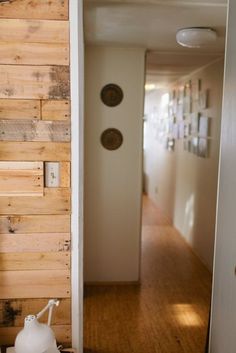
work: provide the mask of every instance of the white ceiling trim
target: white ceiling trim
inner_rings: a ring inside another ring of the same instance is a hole
[[[85,0],[85,3],[102,4],[106,5],[114,3],[115,4],[120,4],[118,3],[127,4],[145,4],[143,5],[151,4],[164,6],[173,7],[221,7],[226,8],[227,6],[227,2],[226,0],[210,1],[203,1],[205,0],[197,1],[186,1],[178,0],[180,1],[162,0],[106,0]]]

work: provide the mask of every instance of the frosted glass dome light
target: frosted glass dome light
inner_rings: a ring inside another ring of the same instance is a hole
[[[176,37],[177,43],[184,47],[195,48],[205,47],[215,42],[217,38],[217,34],[216,31],[210,28],[198,27],[193,27],[191,28],[187,28],[181,29],[176,33]]]

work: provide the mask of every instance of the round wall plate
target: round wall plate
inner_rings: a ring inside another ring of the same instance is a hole
[[[101,99],[104,104],[110,107],[114,107],[118,105],[122,102],[123,98],[123,92],[121,88],[118,85],[114,84],[108,84],[102,88],[101,93]]]
[[[104,148],[108,150],[115,150],[119,148],[122,145],[123,141],[123,136],[121,132],[117,129],[113,128],[108,128],[102,133],[101,138],[101,143]]]

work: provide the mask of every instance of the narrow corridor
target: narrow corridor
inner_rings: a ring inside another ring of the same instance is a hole
[[[211,275],[194,254],[179,234],[170,224],[166,218],[146,196],[144,200],[142,235],[142,258],[141,285],[121,285],[89,286],[85,287],[85,302],[84,313],[85,317],[84,336],[85,353],[203,353],[205,344],[211,288]]]

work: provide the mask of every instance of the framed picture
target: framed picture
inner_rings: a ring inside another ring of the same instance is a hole
[[[199,138],[198,141],[198,153],[197,153],[199,157],[206,158],[208,157],[208,150],[209,148],[208,143],[208,139],[204,138]]]
[[[185,115],[187,114],[190,114],[192,111],[191,98],[190,96],[186,96],[185,98],[184,96],[183,111]]]
[[[194,154],[198,155],[198,137],[192,137],[191,142],[191,152]]]
[[[208,107],[208,102],[209,90],[205,90],[201,92],[200,91],[199,98],[199,109],[202,110],[207,109]]]
[[[192,113],[191,116],[191,134],[193,135],[198,134],[199,128],[199,113]]]
[[[199,120],[199,136],[204,138],[208,138],[207,137],[209,133],[209,118],[207,117],[201,116]]]
[[[185,138],[189,137],[190,133],[190,124],[187,122],[185,122],[184,125],[184,138]]]
[[[194,101],[198,101],[199,99],[200,92],[201,88],[201,80],[199,79],[196,79],[192,80],[192,86],[191,88],[192,98]]]

